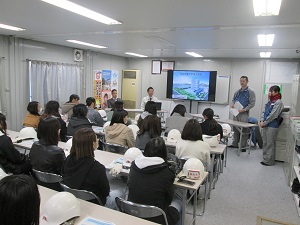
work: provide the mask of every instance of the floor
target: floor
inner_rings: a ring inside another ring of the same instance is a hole
[[[300,225],[300,218],[296,209],[295,202],[291,193],[290,189],[287,185],[283,170],[283,163],[277,162],[275,166],[266,167],[259,164],[262,159],[262,149],[257,149],[251,150],[251,154],[243,153],[238,157],[236,153],[236,149],[228,148],[228,162],[216,185],[216,189],[212,190],[211,197],[207,202],[206,209],[204,216],[197,216],[196,224],[207,225],[255,225],[257,216],[265,217]],[[200,199],[198,202],[198,212],[200,213],[202,209],[202,203]],[[191,206],[188,206],[188,211],[192,211]],[[187,214],[187,221],[191,216]]]

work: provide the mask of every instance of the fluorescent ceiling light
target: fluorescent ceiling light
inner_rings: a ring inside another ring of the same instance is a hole
[[[146,57],[148,56],[143,55],[130,52],[125,52],[125,54],[139,57]]]
[[[203,56],[194,52],[185,52],[185,53],[194,57],[203,57]]]
[[[279,12],[281,4],[281,0],[253,0],[253,2],[254,12],[255,16],[272,16],[279,15]]]
[[[271,52],[260,52],[260,57],[263,58],[270,58],[271,54]]]
[[[2,24],[0,24],[0,28],[5,29],[16,31],[23,31],[26,29],[21,28],[8,25]]]
[[[122,23],[118,21],[108,17],[96,12],[79,5],[66,0],[41,0],[45,2],[64,9],[80,15],[94,20],[108,25],[119,24],[121,24]]]
[[[80,41],[76,40],[65,40],[72,43],[73,43],[87,46],[97,48],[106,48],[108,47],[93,44]]]
[[[263,34],[259,34],[258,36],[257,34],[258,42],[259,46],[272,46],[273,44],[274,39],[275,35],[276,34],[266,34],[268,35]]]

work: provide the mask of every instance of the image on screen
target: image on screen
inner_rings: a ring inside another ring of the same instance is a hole
[[[188,99],[193,100],[208,101],[209,95],[209,93],[210,71],[174,71],[173,74],[173,83],[172,98],[179,99]]]

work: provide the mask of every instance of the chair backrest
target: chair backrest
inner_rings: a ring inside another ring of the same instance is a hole
[[[126,146],[122,146],[117,144],[103,143],[104,149],[104,150],[109,152],[121,154],[125,154],[126,150],[127,152],[128,147]]]
[[[63,183],[61,181],[60,184],[63,190],[72,194],[76,197],[83,200],[91,200],[96,199],[98,201],[99,205],[103,205],[102,201],[92,192],[85,190],[74,189],[69,187]]]
[[[135,140],[136,138],[138,130],[139,132],[139,127],[136,125],[132,124],[128,126],[131,130],[132,129]]]
[[[44,172],[33,169],[33,171],[39,181],[40,180],[41,182],[48,183],[57,183],[63,181],[62,176],[56,174]]]
[[[115,200],[118,208],[121,212],[134,216],[145,219],[159,216],[163,216],[165,221],[165,224],[168,225],[167,217],[166,216],[165,212],[161,209],[155,206],[146,205],[138,204],[128,201],[118,197],[116,197]]]

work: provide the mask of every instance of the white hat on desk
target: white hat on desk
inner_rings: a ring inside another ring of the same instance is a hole
[[[205,171],[203,164],[199,159],[195,158],[189,158],[185,163],[183,167],[183,172],[186,177],[190,179],[202,179],[204,175],[204,171]]]
[[[168,133],[167,140],[168,142],[175,143],[181,138],[181,134],[179,130],[175,129],[171,129]]]
[[[30,138],[37,139],[37,133],[33,127],[26,127],[22,129],[21,129],[19,133],[19,139],[25,139]]]
[[[51,197],[45,204],[41,214],[40,221],[40,225],[58,225],[63,223],[75,217],[79,217],[81,212],[80,207],[80,203],[76,197],[72,194],[68,192],[59,192]]]

